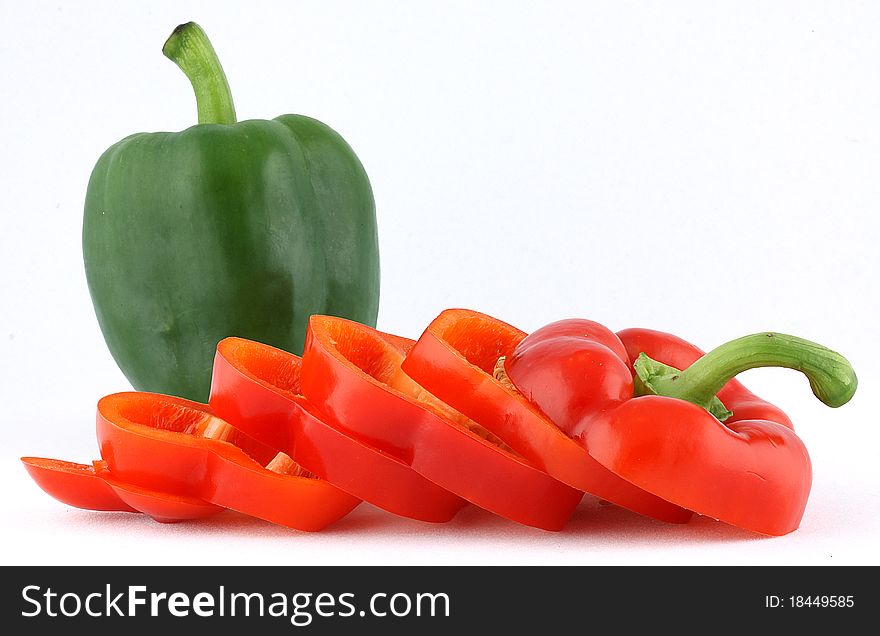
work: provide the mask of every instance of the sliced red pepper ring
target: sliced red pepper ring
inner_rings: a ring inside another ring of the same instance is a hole
[[[464,500],[428,480],[400,460],[357,439],[322,419],[300,393],[301,357],[255,341],[232,337],[219,342],[215,356],[210,401],[212,411],[244,432],[276,450],[282,451],[316,475],[355,496],[394,514],[423,521],[442,522],[450,520],[465,504]]]
[[[277,452],[238,430],[213,414],[206,405],[161,394],[129,392],[106,396],[98,402],[97,433],[101,454],[114,478],[124,483],[201,500],[288,527],[315,532],[346,516],[360,501],[323,480],[303,475],[292,462],[278,462]],[[285,473],[269,470],[280,463]]]
[[[402,363],[403,370],[428,390],[451,406],[502,438],[511,448],[560,481],[635,512],[668,522],[685,523],[692,513],[636,486],[616,475],[594,459],[581,444],[571,438],[505,379],[494,377],[498,360],[509,356],[527,334],[486,314],[464,309],[449,309],[444,311],[429,325]],[[617,355],[625,356],[626,352],[611,332],[592,322],[585,324],[570,324],[558,328],[576,328],[612,344]]]
[[[138,510],[125,503],[102,477],[98,476],[93,465],[76,463],[62,460],[36,457],[22,457],[21,460],[30,476],[42,490],[60,502],[78,508],[97,511],[139,512]]]
[[[405,462],[427,478],[483,508],[520,523],[548,530],[561,530],[583,494],[554,479],[512,451],[495,435],[451,408],[429,393],[404,373],[400,366],[414,342],[397,336],[390,337],[359,323],[328,316],[311,316],[303,358],[301,386],[304,395],[322,414],[343,429]]]

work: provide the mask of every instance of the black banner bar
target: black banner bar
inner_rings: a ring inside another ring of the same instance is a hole
[[[383,634],[439,633],[490,624],[494,630],[549,632],[562,626],[592,630],[606,624],[628,630],[640,627],[664,628],[675,633],[703,633],[714,628],[826,627],[842,634],[876,612],[877,588],[875,567],[718,567],[714,566],[528,567],[116,567],[4,567],[1,593],[4,623],[20,630],[89,628],[89,634],[113,634],[133,624],[162,629],[165,634],[191,633],[193,628],[246,627],[258,629],[261,634],[337,633],[358,629],[381,629]]]

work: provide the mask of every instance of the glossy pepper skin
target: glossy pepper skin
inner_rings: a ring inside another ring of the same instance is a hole
[[[787,534],[799,526],[811,487],[811,466],[806,447],[792,429],[790,420],[778,409],[757,397],[731,378],[738,372],[758,366],[784,366],[800,370],[808,376],[815,395],[831,407],[845,404],[855,392],[856,378],[848,362],[842,356],[808,341],[781,334],[756,334],[727,343],[704,355],[692,345],[666,333],[627,329],[620,338],[608,331],[601,339],[591,332],[575,333],[550,325],[523,340],[505,362],[505,372],[516,387],[609,470],[645,490],[685,508],[755,532],[771,535]],[[688,367],[680,372],[672,363]]]
[[[374,198],[365,169],[347,143],[327,125],[303,115],[283,115],[275,119],[237,121],[225,76],[203,31],[191,22],[177,28],[162,50],[185,71],[195,89],[200,123],[184,131],[132,134],[103,153],[92,173],[85,201],[82,243],[86,275],[97,318],[110,352],[135,389],[170,394],[203,402],[208,400],[212,363],[217,342],[230,335],[251,338],[294,352],[302,351],[308,316],[316,313],[338,315],[374,326],[378,312],[379,260]]]

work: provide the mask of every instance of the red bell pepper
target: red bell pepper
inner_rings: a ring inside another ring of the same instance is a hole
[[[114,478],[122,483],[200,500],[286,526],[308,531],[319,530],[344,516],[360,501],[325,481],[308,475],[286,457],[239,431],[212,413],[206,405],[174,397],[148,393],[118,393],[103,398],[98,402],[97,433],[101,454]]]
[[[239,338],[226,338],[218,344],[214,364],[210,401],[212,411],[244,432],[276,450],[281,450],[314,474],[357,497],[395,514],[424,521],[445,522],[452,518],[465,503],[462,499],[428,480],[400,460],[361,441],[322,419],[300,393],[301,358],[270,346]]]
[[[520,523],[549,530],[561,529],[583,494],[554,479],[509,449],[502,440],[431,395],[403,372],[400,366],[414,342],[398,337],[392,338],[366,326],[339,318],[311,316],[303,358],[301,386],[304,395],[325,417],[353,435],[405,462],[427,478],[481,507]]]
[[[842,356],[809,341],[774,333],[756,334],[727,343],[694,361],[683,372],[663,362],[685,363],[700,351],[673,336],[642,330],[622,332],[633,364],[635,375],[621,358],[619,348],[591,334],[581,335],[559,330],[558,325],[536,332],[522,341],[503,365],[511,382],[563,430],[579,441],[600,464],[641,488],[691,510],[755,532],[778,536],[795,530],[801,521],[811,485],[811,468],[808,452],[786,416],[730,380],[739,372],[759,366],[782,366],[802,371],[808,376],[815,395],[830,406],[839,406],[850,400],[858,384],[851,366]],[[662,358],[658,361],[646,355],[645,349]]]
[[[514,450],[554,477],[571,486],[641,514],[669,522],[686,522],[691,516],[691,512],[668,502],[637,487],[613,473],[596,461],[578,441],[571,438],[499,374],[499,378],[494,377],[498,360],[510,355],[527,334],[486,314],[462,309],[450,309],[443,312],[429,325],[403,362],[402,369],[428,390],[454,408],[500,437]],[[626,351],[615,335],[597,323],[578,321],[558,325],[550,329],[573,329],[583,334],[589,334],[607,344],[616,355],[626,361]],[[544,329],[545,336],[555,334]]]
[[[156,491],[123,482],[113,477],[104,460],[95,460],[92,465],[81,464],[54,459],[23,457],[22,461],[31,477],[48,494],[63,503],[82,509],[101,511],[141,512],[161,522],[173,522],[204,518],[219,513],[222,508],[198,499]]]

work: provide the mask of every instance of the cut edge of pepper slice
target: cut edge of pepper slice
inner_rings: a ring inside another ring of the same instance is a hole
[[[386,333],[354,321],[333,316],[311,316],[310,329],[315,338],[322,341],[327,352],[368,383],[378,386],[402,399],[428,410],[464,434],[475,437],[488,446],[526,465],[531,463],[505,443],[502,439],[477,422],[458,411],[429,391],[406,373],[402,366],[407,355],[415,345],[415,341],[401,336]],[[358,344],[367,346],[353,351],[358,356],[354,359],[342,353],[339,342],[331,335],[315,334],[317,323],[325,328],[329,325],[345,325],[345,334],[357,334]],[[371,360],[378,360],[382,364],[371,364]],[[372,355],[364,358],[363,350]]]

